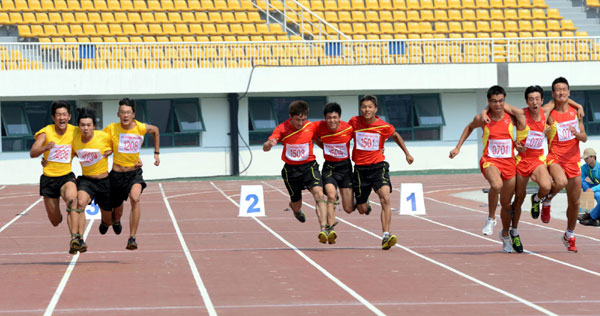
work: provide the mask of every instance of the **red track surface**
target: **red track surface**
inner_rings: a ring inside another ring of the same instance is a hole
[[[0,232],[0,315],[82,314],[89,315],[207,315],[213,306],[218,315],[302,315],[306,314],[361,315],[378,313],[390,315],[599,315],[600,307],[597,291],[600,280],[600,229],[579,226],[576,231],[579,254],[568,253],[560,241],[566,223],[557,219],[546,225],[533,220],[525,212],[519,229],[525,248],[533,253],[503,254],[497,235],[499,225],[492,236],[481,236],[481,230],[488,208],[480,203],[455,197],[451,193],[474,190],[487,186],[481,175],[393,176],[394,189],[399,190],[401,182],[421,182],[424,186],[427,216],[419,217],[393,215],[391,231],[398,236],[399,246],[387,251],[380,250],[381,223],[377,204],[370,216],[339,212],[338,241],[337,245],[324,245],[317,242],[318,225],[313,210],[306,205],[307,223],[300,224],[285,209],[288,201],[282,181],[165,182],[161,184],[168,201],[168,206],[158,183],[150,183],[142,197],[142,219],[137,237],[139,249],[135,251],[124,250],[129,231],[127,218],[123,219],[124,231],[119,237],[110,230],[105,236],[99,235],[95,220],[86,240],[90,249],[71,264],[72,273],[64,275],[74,257],[68,254],[67,223],[52,228],[45,214],[43,203],[39,203]],[[39,199],[37,186],[8,186],[0,190],[0,228],[4,226]],[[240,184],[264,184],[267,218],[237,218]],[[188,259],[169,212],[170,207],[189,253]],[[392,193],[392,207],[399,206],[399,192]],[[304,201],[314,206],[311,196],[304,194]],[[216,187],[236,202],[227,199]],[[130,213],[127,204],[125,218]]]

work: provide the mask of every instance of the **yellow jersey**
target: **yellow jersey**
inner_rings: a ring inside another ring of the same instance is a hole
[[[79,128],[67,123],[67,129],[63,135],[58,135],[54,124],[50,124],[38,131],[33,137],[37,139],[40,134],[45,134],[46,138],[42,146],[46,146],[49,142],[54,142],[55,144],[52,148],[42,154],[47,162],[46,166],[43,169],[43,174],[49,177],[58,177],[66,175],[72,171],[71,162],[73,157],[72,144],[75,135],[79,133]]]
[[[112,142],[113,154],[113,162],[124,167],[133,167],[138,162],[139,154],[146,132],[146,124],[140,122],[134,119],[135,124],[134,128],[127,130],[123,129],[120,123],[113,123],[107,126],[104,130],[108,135]]]
[[[95,129],[92,139],[86,143],[82,142],[81,132],[80,134],[79,132],[73,141],[73,150],[79,159],[82,169],[82,174],[85,176],[90,176],[99,175],[108,172],[108,159],[103,156],[105,152],[112,149],[111,141],[107,133]]]

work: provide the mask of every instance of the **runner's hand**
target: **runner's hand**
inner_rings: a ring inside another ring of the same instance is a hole
[[[134,165],[134,167],[138,169],[143,167],[143,163],[141,159],[138,158],[138,160]]]
[[[108,150],[104,152],[103,156],[106,158],[108,158],[113,152],[112,150]]]
[[[50,142],[44,147],[45,151],[49,150],[50,149],[55,146],[55,143],[52,141]]]
[[[159,166],[160,162],[159,154],[154,154],[154,158],[155,160],[154,164],[155,166]]]
[[[43,158],[42,157],[41,164],[43,167],[46,167],[48,162]]]
[[[414,161],[414,159],[412,155],[408,154],[406,156],[406,161],[410,164],[412,164]]]
[[[526,147],[524,146],[519,142],[515,142],[515,146],[518,152],[522,152],[521,153],[526,151]]]
[[[584,110],[582,108],[578,108],[577,114],[578,112],[578,117],[579,119],[583,119],[585,115]]]
[[[457,156],[460,152],[460,150],[458,148],[454,148],[454,149],[450,151],[449,158],[452,159]]]
[[[481,121],[486,124],[491,122],[491,120],[487,114],[488,113],[481,113]]]

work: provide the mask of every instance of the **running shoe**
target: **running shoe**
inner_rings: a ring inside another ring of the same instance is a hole
[[[367,215],[369,215],[371,213],[372,209],[370,201],[367,201],[367,209],[365,213]]]
[[[589,226],[600,226],[600,220],[596,219],[589,218],[587,219],[581,220],[578,222],[582,225]]]
[[[101,220],[99,227],[99,230],[100,234],[105,235],[108,230],[109,226],[107,225]]]
[[[512,233],[509,233],[509,235],[511,239],[512,244],[512,248],[518,253],[522,253],[523,251],[523,246],[519,235],[515,236],[512,235]]]
[[[126,249],[131,250],[136,250],[138,248],[135,237],[131,236],[128,241],[127,244]]]
[[[327,233],[325,229],[324,229],[320,231],[318,235],[319,242],[324,244],[327,243],[328,239]]]
[[[541,219],[543,223],[549,223],[551,218],[551,205],[542,205],[541,215]]]
[[[301,210],[300,210],[297,212],[296,212],[292,210],[294,215],[296,219],[302,223],[303,223],[307,220],[306,219],[304,212]]]
[[[79,238],[80,247],[79,252],[82,253],[86,252],[87,250],[87,245],[83,239],[81,238]]]
[[[494,219],[488,217],[484,226],[482,230],[483,235],[492,235],[493,233],[493,227],[497,225],[497,221]]]
[[[332,225],[327,225],[326,228],[328,239],[328,243],[331,244],[335,244],[336,242],[337,237],[337,233],[333,230],[334,228],[338,223],[339,222],[336,222]]]
[[[121,221],[116,221],[118,222],[113,222],[112,227],[115,234],[118,235],[120,234],[122,230],[122,226],[120,222]]]
[[[511,240],[511,238],[507,236],[508,237],[504,237],[502,234],[502,231],[499,231],[499,235],[500,239],[502,242],[503,246],[502,246],[504,254],[505,253],[512,253],[513,247]]]
[[[384,250],[388,250],[396,244],[397,240],[397,239],[396,235],[388,235],[382,239],[382,249]]]
[[[537,219],[540,215],[540,208],[541,200],[540,200],[537,202],[534,201],[535,197],[538,194],[536,193],[537,194],[532,194],[531,199],[531,211],[530,209],[531,216],[533,219]]]
[[[567,239],[566,232],[561,239],[563,243],[569,252],[573,252],[576,253],[578,252],[578,248],[576,246],[576,240],[575,236],[572,237]]]
[[[580,214],[578,215],[578,219],[580,222],[584,220],[590,219],[591,217],[589,213],[588,212],[584,212],[586,213]]]
[[[74,255],[75,253],[76,255],[79,250],[81,245],[78,237],[73,237],[70,242],[70,246],[69,253]]]

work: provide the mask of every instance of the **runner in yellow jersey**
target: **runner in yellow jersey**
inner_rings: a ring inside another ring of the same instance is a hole
[[[95,129],[95,125],[96,115],[94,110],[87,108],[79,108],[77,120],[80,132],[73,140],[73,150],[80,162],[82,169],[82,175],[77,178],[77,213],[81,220],[85,221],[85,216],[83,213],[87,205],[94,199],[95,203],[99,206],[102,212],[102,217],[112,220],[112,208],[110,202],[110,183],[108,171],[108,162],[107,158],[112,152],[112,143],[107,133]],[[109,227],[101,220],[100,229],[100,233],[104,235]],[[115,233],[119,234],[121,226],[117,227],[113,226]]]
[[[120,118],[120,123],[113,123],[107,126],[104,130],[112,140],[113,152],[114,156],[112,169],[110,173],[111,199],[114,210],[115,223],[119,223],[123,212],[123,202],[129,198],[131,203],[130,224],[130,237],[127,244],[126,249],[133,250],[137,249],[136,234],[138,228],[140,217],[140,200],[142,192],[146,185],[142,176],[142,170],[138,163],[140,150],[146,133],[152,134],[154,141],[154,158],[156,167],[160,164],[159,154],[160,146],[159,148],[160,137],[158,128],[152,125],[139,122],[135,120],[135,101],[127,98],[125,98],[119,101],[118,117]],[[108,223],[103,219],[106,224]]]
[[[67,223],[71,232],[84,230],[85,222],[81,223],[77,221],[78,214],[71,212],[72,203],[76,200],[77,192],[75,176],[72,172],[71,165],[72,157],[72,141],[78,129],[74,126],[69,124],[71,117],[69,104],[64,101],[54,101],[51,106],[53,124],[48,125],[37,132],[34,137],[35,141],[30,151],[30,157],[35,158],[43,154],[43,174],[40,178],[40,194],[43,198],[48,217],[53,226],[58,226],[62,220],[62,216],[60,212],[59,197],[63,199],[67,206]],[[80,250],[83,240],[81,234],[71,234],[70,252],[75,253]]]

